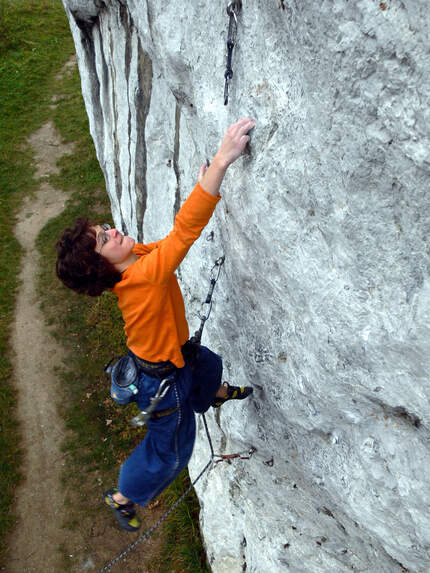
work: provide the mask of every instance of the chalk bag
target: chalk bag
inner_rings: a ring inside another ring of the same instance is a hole
[[[138,392],[138,386],[139,372],[138,367],[133,357],[127,354],[126,356],[118,357],[117,361],[112,366],[111,364],[115,358],[112,358],[110,362],[106,365],[104,369],[111,377],[111,388],[110,390],[112,398],[119,404],[123,405],[134,401]]]

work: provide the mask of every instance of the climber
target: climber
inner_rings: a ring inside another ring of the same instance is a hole
[[[180,472],[188,463],[192,453],[195,437],[195,412],[204,413],[210,406],[217,407],[232,399],[244,399],[252,393],[252,387],[237,387],[221,382],[222,362],[220,357],[203,346],[197,346],[188,340],[189,333],[182,295],[174,272],[209,220],[220,198],[219,189],[227,169],[241,154],[250,138],[247,134],[256,124],[251,118],[245,116],[229,127],[209,167],[205,164],[200,168],[198,183],[177,214],[173,229],[167,237],[154,243],[138,244],[131,238],[108,226],[92,224],[85,218],[78,219],[74,227],[65,230],[57,243],[57,275],[66,286],[80,293],[97,296],[107,289],[116,294],[125,324],[127,345],[139,368],[138,389],[135,399],[140,410],[145,410],[159,387],[162,380],[169,379],[170,385],[168,391],[147,422],[148,430],[144,439],[121,466],[118,488],[113,488],[104,493],[103,500],[113,511],[121,526],[128,531],[136,531],[141,524],[135,513],[135,504],[144,506],[157,496]]]

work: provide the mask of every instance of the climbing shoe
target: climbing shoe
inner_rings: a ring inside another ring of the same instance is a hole
[[[134,503],[130,502],[126,504],[120,504],[113,499],[113,494],[117,493],[118,489],[114,488],[107,491],[103,494],[104,503],[110,507],[122,528],[128,531],[134,531],[138,530],[141,524],[136,514],[134,507]]]
[[[210,405],[215,408],[219,407],[226,402],[230,400],[242,400],[249,396],[253,392],[253,388],[248,386],[240,387],[235,386],[231,386],[226,382],[222,383],[227,389],[227,395],[224,397],[215,397]]]

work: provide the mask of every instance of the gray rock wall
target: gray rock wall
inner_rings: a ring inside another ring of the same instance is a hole
[[[430,571],[430,410],[429,397],[430,319],[429,236],[430,52],[428,3],[423,0],[357,1],[245,0],[239,18],[229,105],[222,105],[228,21],[225,2],[90,1],[64,0],[76,46],[84,96],[98,157],[103,168],[116,225],[143,241],[162,238],[171,228],[176,210],[192,189],[201,163],[215,152],[225,128],[246,113],[258,120],[249,152],[229,169],[215,217],[178,271],[194,329],[212,263],[221,254],[227,255],[203,341],[224,356],[225,379],[254,386],[254,398],[244,403],[227,405],[207,418],[217,452],[232,452],[258,448],[252,459],[219,464],[196,486],[201,505],[201,526],[213,572],[373,572]],[[210,456],[201,422],[190,472],[195,477]]]

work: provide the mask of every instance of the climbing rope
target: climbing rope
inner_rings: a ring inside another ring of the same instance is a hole
[[[205,415],[201,413],[203,420],[204,426],[210,449],[211,454],[210,459],[199,474],[179,498],[161,517],[157,522],[146,531],[133,543],[110,562],[97,572],[102,573],[108,570],[133,550],[139,543],[148,538],[175,509],[185,498],[207,470],[211,469],[221,462],[226,462],[231,463],[231,460],[236,459],[249,460],[256,450],[253,446],[248,451],[230,454],[215,454]],[[206,315],[198,312],[198,315],[201,320],[200,328],[191,339],[194,343],[200,344],[202,334],[205,323],[209,317],[212,309],[212,297],[215,286],[220,274],[221,268],[226,257],[222,256],[214,264],[210,273],[210,287],[206,298],[201,305],[208,304],[209,308]]]
[[[237,14],[240,10],[242,6],[241,0],[232,0],[227,7],[227,13],[229,17],[229,24],[227,42],[227,59],[226,70],[224,75],[225,79],[224,96],[224,105],[228,105],[229,89],[229,83],[233,76],[232,63],[232,56],[234,45],[235,47],[237,32]]]

